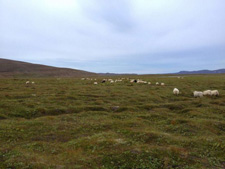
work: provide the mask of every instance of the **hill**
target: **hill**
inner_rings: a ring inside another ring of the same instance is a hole
[[[191,71],[181,71],[175,74],[218,74],[225,73],[225,69],[219,69],[217,70],[205,70]]]
[[[99,73],[99,75],[104,76],[124,76],[133,75],[131,76],[135,75],[139,75],[138,74],[132,73],[133,74],[125,73],[120,73],[122,74],[118,73]]]
[[[34,64],[25,62],[11,60],[5,59],[1,59],[0,57],[0,77],[28,77],[73,77],[92,76],[97,76],[97,74],[85,71],[67,68],[61,68],[43,65],[38,64]]]

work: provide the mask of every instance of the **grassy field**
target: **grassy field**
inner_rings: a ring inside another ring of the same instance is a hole
[[[188,169],[195,168],[225,168],[225,75],[210,76],[206,75],[186,76],[184,79],[166,76],[142,76],[136,77],[153,83],[152,85],[142,84],[132,84],[128,81],[119,82],[114,84],[109,83],[93,85],[93,81],[83,81],[79,79],[58,79],[54,78],[38,79],[0,79],[0,168],[55,168],[59,169],[80,168],[103,168],[107,169],[118,168],[184,168]],[[202,91],[208,89],[217,89],[220,93],[220,97],[212,97],[194,98],[192,93],[195,89]],[[175,86],[181,91],[181,95],[175,97],[171,92]],[[35,85],[25,86],[27,80],[34,81]],[[157,82],[164,82],[166,86],[159,86],[153,85]]]

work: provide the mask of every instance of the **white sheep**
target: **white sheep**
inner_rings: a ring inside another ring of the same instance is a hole
[[[176,88],[173,89],[173,94],[175,95],[179,95],[179,90]]]
[[[203,92],[199,91],[194,91],[193,93],[194,97],[203,97]]]
[[[97,85],[99,83],[95,82],[94,81],[94,85]]]
[[[156,82],[156,85],[159,85],[159,82]]]
[[[26,85],[28,85],[30,82],[31,81],[26,81]]]
[[[33,82],[32,80],[32,84],[35,84],[34,80]]]
[[[208,96],[206,95],[211,96],[211,90],[207,90],[203,91],[203,96]]]
[[[148,82],[138,79],[137,83],[147,84],[146,83]]]
[[[164,86],[165,84],[166,83],[161,83],[161,86]]]
[[[219,96],[219,94],[218,90],[212,90],[211,92],[211,96]]]
[[[151,85],[151,82],[148,82],[149,85]]]

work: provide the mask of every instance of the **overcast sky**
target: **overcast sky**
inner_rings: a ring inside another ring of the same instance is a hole
[[[4,0],[0,0],[0,58],[5,58],[61,67],[67,67],[95,72],[134,73],[168,73],[183,70],[216,69],[225,68],[225,0],[5,0]]]

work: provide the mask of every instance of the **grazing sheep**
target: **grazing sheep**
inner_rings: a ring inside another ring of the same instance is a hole
[[[156,85],[159,85],[159,82],[156,82]]]
[[[179,90],[176,88],[173,89],[173,94],[175,95],[179,95]]]
[[[35,82],[32,82],[32,84],[35,84]]]
[[[147,83],[147,82],[139,79],[138,78],[137,83]]]
[[[165,84],[166,83],[161,83],[161,86],[164,86]]]
[[[97,85],[99,83],[95,82],[94,81],[94,85]]]
[[[28,85],[30,82],[31,81],[26,81],[26,85]]]
[[[151,85],[151,82],[148,82],[149,85]]]
[[[203,91],[203,96],[208,96],[206,95],[211,96],[211,90],[205,90],[207,91]]]
[[[211,96],[219,96],[219,94],[218,90],[212,90],[211,92]]]
[[[81,80],[85,80],[85,78],[81,78]]]
[[[194,91],[193,93],[194,97],[203,97],[203,92],[199,91]]]

